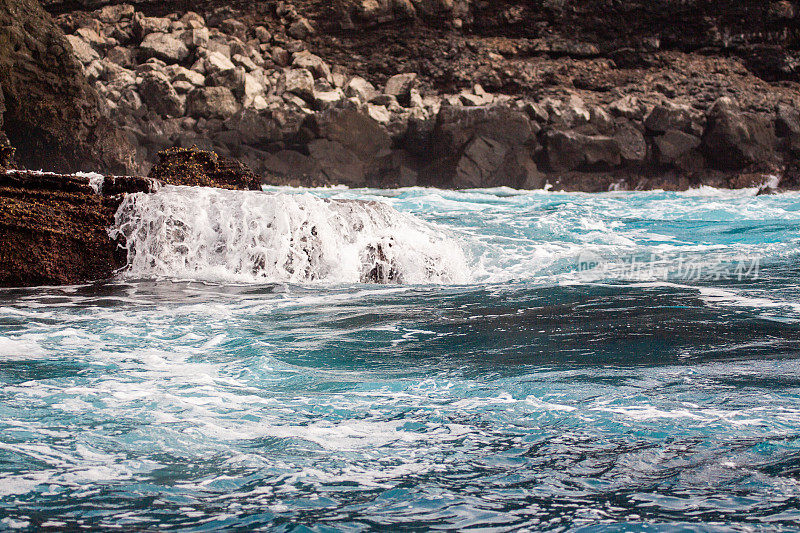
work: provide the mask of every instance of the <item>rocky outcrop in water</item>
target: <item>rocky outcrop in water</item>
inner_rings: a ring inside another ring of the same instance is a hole
[[[255,188],[261,182],[251,171],[239,162],[227,160],[211,153],[194,150],[173,150],[165,153],[152,174],[159,179],[122,176],[102,176],[98,174],[82,174],[70,175],[16,170],[0,171],[0,286],[19,286],[73,284],[110,278],[117,269],[125,265],[127,252],[109,238],[108,230],[114,223],[114,215],[127,193],[155,192],[164,184],[209,186],[236,189]]]
[[[36,0],[1,0],[0,9],[0,112],[3,116],[0,126],[15,149],[18,162],[28,168],[68,172],[83,170],[94,170],[121,173],[134,171],[133,148],[119,129],[103,114],[105,99],[100,98],[87,80],[69,42],[59,28]]]
[[[25,171],[0,172],[0,286],[17,286],[71,284],[111,277],[114,270],[124,265],[125,257],[108,237],[107,229],[112,223],[123,193],[153,190],[154,182],[143,178],[75,176]]]
[[[304,185],[343,183],[351,186],[544,187],[597,191],[612,188],[684,188],[701,183],[735,187],[783,174],[794,162],[793,131],[788,125],[800,102],[793,45],[798,39],[796,6],[791,2],[702,2],[698,0],[518,2],[414,0],[222,4],[211,0],[185,3],[51,2],[45,3],[65,30],[88,79],[105,99],[117,123],[137,147],[137,169],[146,174],[165,148],[197,146],[246,163],[268,183]]]

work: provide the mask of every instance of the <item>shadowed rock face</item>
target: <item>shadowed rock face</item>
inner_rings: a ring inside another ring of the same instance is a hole
[[[131,172],[133,168],[133,149],[124,136],[101,112],[103,104],[95,91],[88,83],[63,33],[36,0],[0,0],[0,85],[3,97],[0,101],[0,111],[5,110],[1,126],[16,151],[17,160],[25,167],[63,172],[90,170],[119,173]]]
[[[213,152],[205,151],[193,147],[188,149],[180,148],[169,149],[159,153],[159,161],[150,172],[149,177],[166,184],[214,187],[230,189],[246,189],[255,190],[260,189],[261,181],[247,166],[233,159],[222,157]]]

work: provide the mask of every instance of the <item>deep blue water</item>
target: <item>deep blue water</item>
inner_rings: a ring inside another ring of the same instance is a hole
[[[455,192],[426,189],[273,191],[265,193],[215,193],[199,202],[196,189],[173,188],[161,193],[162,204],[137,206],[147,229],[135,268],[114,281],[75,287],[0,290],[0,529],[255,530],[299,531],[440,530],[719,531],[800,530],[800,194],[755,197],[755,191],[726,192],[570,194],[500,190]],[[415,218],[382,214],[351,240],[336,240],[351,215],[323,212],[345,222],[300,231],[294,213],[320,212],[314,197],[377,200]],[[366,241],[393,244],[391,260],[406,283],[381,285],[358,283]],[[318,236],[329,260],[315,262],[292,247]],[[263,228],[287,236],[248,256]],[[223,216],[248,221],[241,228],[213,222]],[[281,245],[280,273],[267,266]],[[173,214],[156,224],[153,212]],[[176,204],[193,206],[181,215]]]

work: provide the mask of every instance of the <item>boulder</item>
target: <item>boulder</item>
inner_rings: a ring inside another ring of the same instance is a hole
[[[771,123],[762,117],[742,113],[736,104],[730,98],[724,97],[716,101],[708,113],[708,121],[702,141],[703,152],[714,167],[723,170],[738,170],[754,164],[775,162],[777,158],[775,150],[777,143],[775,129]]]
[[[670,130],[675,130],[687,132],[691,132],[693,123],[692,111],[690,107],[671,104],[655,106],[646,118],[644,124],[648,131],[655,133],[664,133]]]
[[[223,71],[234,69],[235,66],[230,59],[223,54],[219,52],[212,51],[207,54],[204,61],[204,69],[207,75],[211,75]]]
[[[408,105],[410,100],[410,92],[417,82],[417,73],[407,73],[393,76],[387,81],[384,91],[385,94],[395,97],[401,105]]]
[[[145,17],[138,14],[133,17],[133,30],[140,39],[145,39],[150,33],[168,33],[170,30],[171,22],[168,18],[154,17]]]
[[[222,119],[227,118],[235,114],[238,110],[238,105],[234,96],[230,89],[226,87],[204,87],[192,91],[187,97],[187,113],[191,116],[197,118],[218,118]]]
[[[800,136],[800,111],[794,106],[783,103],[779,103],[776,107],[776,131],[778,136],[783,137],[793,137]]]
[[[316,161],[328,181],[332,183],[341,183],[353,186],[361,186],[365,185],[366,169],[365,164],[356,154],[340,143],[326,139],[315,139],[308,144],[309,155]]]
[[[623,117],[628,119],[637,121],[642,120],[645,114],[645,111],[643,107],[635,96],[629,95],[612,102],[609,106],[609,110],[614,116]]]
[[[643,134],[634,124],[622,118],[622,121],[616,125],[616,130],[612,136],[617,142],[620,148],[620,156],[625,161],[633,163],[641,163],[645,161],[647,157],[647,143]]]
[[[186,45],[181,41],[165,33],[150,33],[144,39],[139,48],[142,55],[146,58],[155,57],[164,61],[170,64],[179,63],[188,58],[189,51]]]
[[[73,52],[78,61],[85,65],[91,63],[91,62],[100,58],[99,53],[85,41],[79,37],[74,35],[67,35],[66,40],[70,45]]]
[[[308,70],[301,68],[289,69],[285,71],[282,77],[282,85],[283,91],[297,95],[307,101],[313,101],[314,95],[314,77]]]
[[[388,154],[392,144],[391,138],[385,129],[377,122],[359,110],[350,108],[346,109],[334,108],[317,114],[312,117],[314,129],[319,137],[335,142],[347,148],[363,161],[368,162]]]
[[[346,97],[354,97],[358,98],[360,102],[364,103],[368,102],[378,94],[378,92],[372,84],[363,78],[358,76],[356,76],[348,81],[344,88]]]
[[[586,167],[592,167],[599,164],[611,167],[618,166],[621,162],[621,152],[619,144],[615,139],[604,136],[590,136],[577,133],[560,131],[546,132],[546,153],[551,170],[555,172],[562,172],[576,170]]]
[[[663,135],[655,137],[653,140],[656,150],[656,154],[660,163],[665,164],[674,164],[683,157],[700,146],[701,140],[696,136],[672,129],[665,132]]]
[[[260,189],[261,181],[247,166],[238,161],[220,156],[213,152],[205,151],[194,148],[174,148],[162,151],[158,153],[159,160],[150,172],[149,177],[168,184],[214,187],[232,189]]]
[[[149,72],[144,75],[139,85],[139,91],[145,104],[154,112],[163,116],[170,116],[175,117],[182,116],[184,112],[184,103],[176,91],[170,83],[169,79],[165,74],[158,72]]]
[[[291,24],[287,30],[288,35],[296,39],[303,40],[314,34],[315,30],[306,18],[300,18]]]
[[[322,79],[332,81],[332,76],[330,68],[320,57],[312,54],[301,54],[296,56],[292,64],[293,68],[305,69],[311,72],[315,79]]]

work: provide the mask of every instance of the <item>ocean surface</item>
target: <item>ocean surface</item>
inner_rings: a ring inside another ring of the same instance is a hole
[[[269,189],[262,193],[167,187],[155,195],[132,195],[120,209],[112,234],[128,238],[130,266],[113,281],[82,286],[0,290],[0,529],[52,529],[350,531],[474,530],[479,531],[764,531],[800,529],[800,193],[755,196],[757,191],[617,192],[594,195],[501,189],[461,192],[434,190]]]

